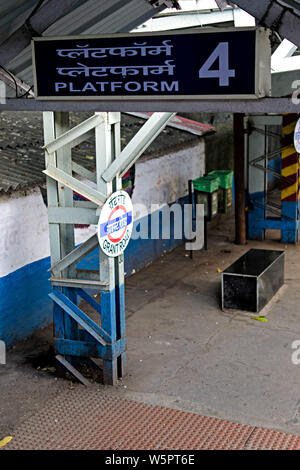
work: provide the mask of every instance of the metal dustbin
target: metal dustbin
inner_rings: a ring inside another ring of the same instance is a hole
[[[214,170],[207,175],[213,176],[218,178],[219,182],[218,208],[219,213],[226,214],[231,210],[232,204],[232,195],[233,175],[233,171],[227,170]]]
[[[253,312],[259,312],[272,298],[284,283],[284,260],[285,252],[272,250],[258,249],[251,249],[222,272],[222,308],[245,310]]]
[[[207,175],[208,176],[203,176],[193,180],[193,184],[195,199],[196,204],[204,204],[204,212],[206,220],[210,221],[218,215],[218,200],[219,180],[217,176]]]

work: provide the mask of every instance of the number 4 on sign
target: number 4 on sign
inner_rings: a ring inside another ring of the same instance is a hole
[[[229,69],[229,42],[222,42],[218,44],[218,45],[203,65],[199,70],[199,78],[219,78],[219,86],[229,86],[229,78],[235,77],[235,69]],[[218,58],[219,60],[219,69],[210,69]]]

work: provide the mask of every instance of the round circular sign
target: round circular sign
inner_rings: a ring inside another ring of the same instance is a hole
[[[129,242],[131,236],[133,224],[133,208],[130,196],[125,191],[119,190],[110,196],[105,203],[101,211],[98,224],[98,237],[101,249],[107,255],[111,257],[116,257],[122,254],[126,248]]]
[[[300,119],[299,119],[296,124],[295,130],[294,133],[294,146],[297,152],[300,153]]]

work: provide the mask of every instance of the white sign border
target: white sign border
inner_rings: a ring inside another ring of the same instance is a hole
[[[134,101],[144,101],[161,100],[168,101],[176,99],[189,101],[202,99],[219,100],[244,99],[251,100],[271,96],[271,46],[267,48],[268,37],[268,33],[264,27],[245,27],[233,28],[219,28],[221,29],[208,28],[204,30],[196,28],[192,30],[180,30],[162,31],[143,33],[123,33],[96,35],[84,35],[80,36],[80,40],[101,38],[118,37],[161,36],[168,35],[218,33],[248,31],[256,31],[256,45],[255,49],[256,65],[254,72],[255,76],[255,94],[209,95],[148,95],[138,95],[132,96],[128,95],[92,96],[62,96],[58,97],[50,96],[38,96],[37,76],[35,56],[35,43],[39,41],[46,41],[79,39],[79,36],[61,36],[37,37],[32,39],[32,57],[35,99],[41,101],[45,100],[52,101],[115,101],[119,100]],[[269,70],[266,70],[265,63],[269,63]]]

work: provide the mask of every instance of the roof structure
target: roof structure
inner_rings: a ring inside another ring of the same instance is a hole
[[[268,27],[272,30],[276,31],[283,38],[289,39],[292,42],[298,46],[300,46],[300,30],[299,26],[300,16],[300,0],[235,0],[234,3],[253,16],[258,20],[258,24],[264,26]]]
[[[30,188],[36,185],[43,185],[45,181],[45,176],[42,172],[45,167],[45,159],[42,147],[44,145],[43,132],[42,113],[36,112],[9,112],[0,114],[0,193]],[[180,130],[167,126],[147,150],[141,159],[153,158],[171,151],[175,151],[196,144],[200,136],[209,134],[215,131],[214,127],[186,119],[180,118],[185,127]],[[91,171],[95,171],[95,152],[94,139],[89,139],[73,150],[73,160]],[[144,123],[144,118],[133,117],[122,114],[121,127],[121,144],[123,149]],[[70,123],[72,127],[91,116],[86,113],[70,113]]]
[[[0,0],[0,79],[12,86],[5,102],[0,102],[0,109],[13,110],[76,110],[86,111],[94,109],[96,105],[87,101],[67,103],[52,101],[51,104],[30,99],[16,99],[16,95],[23,98],[33,94],[32,60],[30,42],[33,37],[42,36],[59,36],[129,32],[164,10],[171,7],[173,12],[186,3],[191,3],[191,0],[112,0],[108,2],[104,0],[12,0],[8,1]],[[268,27],[282,38],[289,40],[293,45],[300,46],[300,0],[234,0],[234,3],[226,0],[198,0],[196,4],[202,12],[208,5],[208,10],[214,5],[212,14],[219,23],[221,17],[215,9],[219,6],[226,17],[227,11],[230,17],[233,4],[256,18],[256,24]],[[193,104],[193,110],[199,112],[264,112],[297,112],[297,104],[286,98],[287,93],[273,95],[281,99],[266,98],[262,100],[220,103],[216,101],[197,100]],[[174,101],[149,103],[141,101],[135,110],[131,102],[122,100],[97,102],[97,110],[102,111],[178,111],[178,105],[182,104],[181,111],[189,111],[190,104]],[[294,65],[299,60],[289,55],[287,62],[294,72]],[[290,84],[293,77],[291,73],[287,78]],[[281,73],[281,68],[275,71]]]

